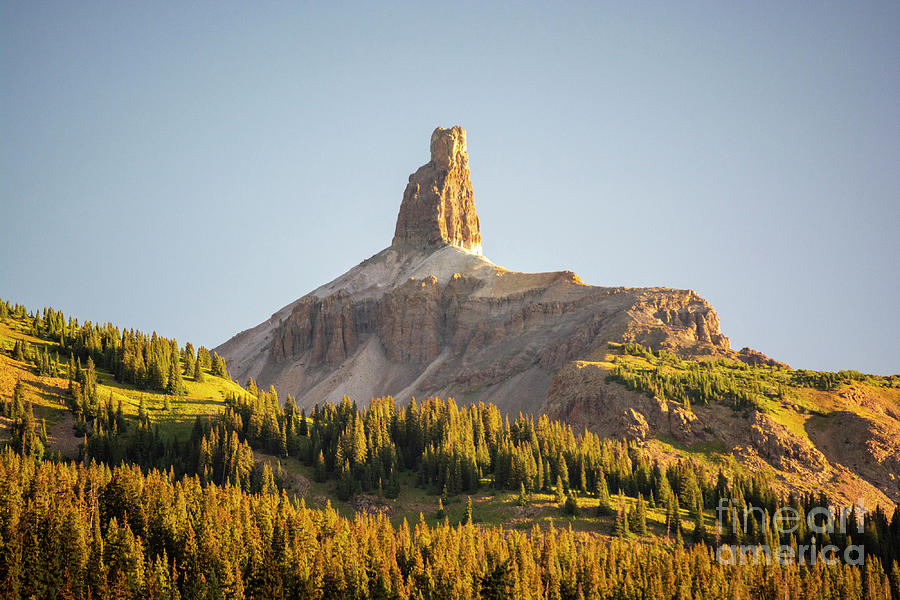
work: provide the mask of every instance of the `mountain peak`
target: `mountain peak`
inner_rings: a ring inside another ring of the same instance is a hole
[[[457,246],[478,255],[482,255],[482,244],[479,219],[476,213],[468,160],[465,130],[458,125],[447,129],[439,127],[432,133],[430,144],[431,160],[410,176],[401,204],[392,245],[397,248],[434,249],[447,245]]]

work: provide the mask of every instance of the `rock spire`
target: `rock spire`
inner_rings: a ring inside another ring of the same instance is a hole
[[[439,127],[432,133],[430,146],[431,160],[411,175],[404,193],[397,221],[392,246],[400,248],[433,249],[450,244],[479,255],[483,254],[479,219],[475,209],[473,188],[470,179],[465,130],[458,125],[447,129]]]

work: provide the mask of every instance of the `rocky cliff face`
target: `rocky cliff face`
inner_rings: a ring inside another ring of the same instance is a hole
[[[285,373],[295,373],[298,363],[306,370],[333,371],[343,377],[353,369],[354,357],[370,339],[380,348],[379,360],[388,365],[402,365],[413,373],[393,383],[375,376],[384,387],[374,385],[369,395],[400,394],[415,381],[412,394],[448,394],[487,397],[508,410],[537,410],[544,400],[550,375],[570,360],[589,356],[611,340],[637,341],[697,353],[727,351],[727,339],[718,334],[716,314],[706,302],[690,292],[662,289],[640,290],[620,288],[598,288],[582,284],[572,273],[524,274],[496,270],[490,279],[456,273],[443,281],[434,275],[409,279],[378,297],[357,297],[342,290],[322,298],[312,296],[302,299],[273,331],[269,349],[269,370],[255,375],[267,384],[269,372],[278,387],[298,394],[305,405],[322,399],[314,395],[307,398]],[[647,297],[680,307],[677,318],[669,318],[664,325],[653,309],[648,309]],[[504,382],[526,374],[543,382],[536,387],[504,390]],[[390,374],[395,369],[382,365],[377,371]],[[635,318],[641,320],[641,328],[630,327]]]
[[[397,396],[452,395],[459,399],[492,401],[509,412],[541,410],[553,374],[570,360],[589,357],[609,341],[633,341],[686,354],[731,353],[714,309],[693,291],[662,288],[609,288],[586,285],[571,271],[529,274],[507,271],[481,256],[481,234],[470,181],[465,131],[461,127],[437,128],[431,138],[431,160],[411,175],[402,200],[392,245],[341,276],[281,310],[266,322],[239,335],[217,348],[239,382],[251,377],[267,387],[270,383],[307,406],[347,394],[360,401],[386,394]]]
[[[470,179],[465,130],[461,127],[456,126],[449,129],[437,128],[432,134],[430,147],[431,160],[411,175],[403,196],[392,245],[414,249],[427,249],[449,244],[468,250],[478,255],[482,254],[482,245],[480,225],[475,209],[473,188]]]

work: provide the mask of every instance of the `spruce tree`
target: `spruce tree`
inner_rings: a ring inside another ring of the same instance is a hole
[[[286,429],[283,425],[280,429],[279,453],[282,458],[286,458],[288,455],[288,447]]]
[[[139,421],[143,423],[144,422],[149,421],[149,417],[147,412],[144,394],[141,394],[139,401],[139,409],[138,413]]]
[[[528,497],[526,493],[524,483],[520,483],[520,489],[516,504],[519,506],[526,506],[528,503]]]
[[[209,350],[202,346],[198,349],[197,360],[200,364],[202,369],[206,370],[210,369],[212,365],[211,360],[211,356]]]
[[[605,474],[601,471],[596,481],[596,491],[598,499],[598,516],[606,516],[614,513],[612,506]]]
[[[314,469],[314,476],[315,480],[319,482],[325,482],[328,478],[328,474],[324,458],[323,452],[320,450],[317,455],[315,460]]]
[[[13,355],[13,359],[17,361],[24,362],[25,360],[25,353],[24,342],[20,340],[17,340],[14,345]]]
[[[564,510],[565,514],[575,516],[578,514],[578,507],[577,497],[574,491],[570,490],[570,491],[566,498],[564,505]]]
[[[666,471],[661,469],[658,472],[658,476],[656,480],[656,500],[661,505],[667,505],[673,493]]]
[[[19,378],[14,388],[12,402],[12,406],[9,412],[9,417],[12,419],[18,419],[24,415],[26,400],[24,383]]]
[[[228,378],[227,367],[225,361],[221,356],[214,352],[212,362],[212,374],[218,377],[224,378]]]
[[[672,503],[672,516],[671,529],[677,540],[680,539],[682,535],[682,524],[681,519],[679,499],[677,495],[674,495]]]
[[[473,524],[473,506],[471,496],[467,496],[467,502],[466,509],[464,517],[463,524]]]
[[[614,523],[613,534],[618,537],[628,537],[630,533],[629,529],[627,508],[624,502],[624,498],[620,496],[620,500],[621,500],[619,508],[616,514],[616,518]]]
[[[567,463],[565,457],[560,454],[558,457],[558,471],[559,473],[557,482],[561,479],[564,490],[568,490],[570,484],[569,480],[569,476]]]
[[[191,348],[189,343],[190,352],[187,347],[183,353],[183,360],[184,364],[183,373],[186,376],[190,376],[193,374],[196,361],[194,356],[192,346]]]
[[[178,366],[177,361],[177,354],[174,361],[170,363],[170,367],[168,375],[168,381],[166,391],[171,395],[180,397],[184,395],[186,391],[181,374],[181,370]]]
[[[629,523],[631,531],[638,535],[647,535],[646,514],[646,504],[642,494],[639,493],[636,505],[634,509],[631,513],[630,523]]]
[[[699,543],[700,542],[705,542],[707,537],[707,533],[702,512],[700,512],[695,516],[694,527],[694,540]]]

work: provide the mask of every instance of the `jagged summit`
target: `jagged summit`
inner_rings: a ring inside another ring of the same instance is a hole
[[[439,127],[432,133],[430,145],[431,160],[411,175],[403,197],[396,225],[392,246],[401,249],[434,249],[447,245],[457,246],[478,255],[482,255],[482,243],[479,220],[475,208],[473,188],[470,179],[465,130],[458,125],[447,129]]]
[[[483,257],[480,224],[475,211],[464,129],[457,127],[436,129],[431,137],[431,160],[411,175],[403,196],[392,245],[275,313],[269,320],[239,334],[216,349],[240,382],[252,377],[260,384],[294,395],[299,405],[309,408],[324,401],[339,401],[345,394],[361,402],[388,393],[401,401],[412,396],[441,395],[495,403],[508,413],[540,412],[554,374],[570,361],[588,358],[602,351],[608,341],[631,341],[692,355],[733,353],[712,307],[692,291],[661,288],[609,288],[587,285],[571,272],[523,273],[506,270]]]

